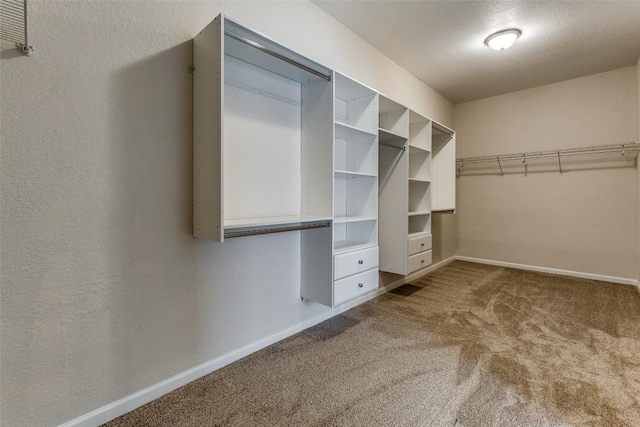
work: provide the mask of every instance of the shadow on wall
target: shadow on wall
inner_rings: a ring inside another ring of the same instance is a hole
[[[0,58],[3,60],[13,59],[16,58],[25,57],[18,48],[12,46],[5,42],[1,42],[0,53]]]
[[[109,127],[112,132],[108,137],[111,178],[110,213],[112,235],[110,241],[110,271],[120,275],[119,286],[112,294],[114,311],[111,318],[113,374],[119,378],[111,379],[125,393],[140,387],[141,382],[148,385],[156,382],[158,369],[171,375],[200,362],[196,357],[197,340],[193,338],[198,326],[197,309],[197,282],[195,278],[196,247],[192,235],[192,78],[187,68],[192,64],[192,42],[188,41],[123,68],[112,76]],[[185,332],[177,335],[176,330]]]
[[[112,383],[121,397],[298,323],[307,316],[324,311],[323,306],[300,303],[300,232],[230,239],[222,244],[192,237],[192,75],[188,72],[192,62],[192,42],[188,41],[123,68],[112,77],[109,128],[114,133],[109,136],[112,204],[109,216],[112,224],[110,271],[119,275],[111,293],[110,340]]]

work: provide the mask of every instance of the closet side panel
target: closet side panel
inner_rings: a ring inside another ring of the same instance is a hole
[[[332,195],[333,183],[333,83],[320,80],[306,82],[302,84],[301,160],[301,215],[332,216],[333,212],[333,199]]]
[[[408,272],[407,238],[408,228],[407,206],[408,194],[408,188],[407,151],[380,145],[379,170],[379,235],[380,257],[380,270],[387,272],[404,275]]]
[[[224,237],[223,218],[224,205],[223,182],[223,122],[222,107],[224,100],[224,56],[223,15],[219,16],[194,38],[194,120],[193,124],[194,146],[194,161],[193,178],[194,184],[193,205],[193,232],[194,236],[222,242]]]
[[[432,211],[438,211],[455,210],[455,198],[456,180],[455,157],[456,149],[455,136],[454,134],[451,139],[447,143],[440,145],[433,145],[432,163]]]
[[[315,80],[302,83],[301,163],[301,215],[333,216],[333,83]],[[301,297],[307,300],[314,301],[329,306],[333,306],[333,296],[332,227],[301,231]]]

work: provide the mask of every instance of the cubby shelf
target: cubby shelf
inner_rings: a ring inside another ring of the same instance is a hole
[[[372,174],[359,172],[342,170],[335,170],[335,172],[334,173],[336,177],[342,178],[359,177],[376,178],[377,176],[376,174]]]
[[[425,235],[429,235],[430,233],[422,231],[418,231],[420,232],[409,233],[408,236],[408,238],[411,239],[418,237],[425,236]]]
[[[410,151],[410,155],[412,154],[416,154],[429,153],[430,151],[424,148],[409,144]]]
[[[355,139],[363,137],[373,137],[377,136],[376,133],[370,132],[367,130],[335,120],[336,130],[336,137],[342,139]]]
[[[350,223],[368,221],[376,221],[378,217],[374,216],[337,216],[339,217],[334,217],[334,222],[335,224],[346,223]]]
[[[407,141],[407,137],[394,133],[391,131],[381,128],[379,128],[379,141],[382,142],[400,146],[403,146],[406,141]]]
[[[356,241],[345,240],[341,241],[336,241],[334,244],[334,254],[336,255],[352,251],[368,248],[375,245],[369,242],[365,243],[360,242]]]
[[[424,179],[412,178],[408,178],[409,183],[429,183],[431,182],[430,179]]]

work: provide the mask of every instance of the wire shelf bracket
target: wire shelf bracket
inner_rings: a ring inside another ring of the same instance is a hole
[[[20,52],[26,56],[32,56],[34,49],[29,43],[28,32],[27,0],[0,0],[0,40],[8,42],[13,42]]]
[[[566,172],[566,162],[572,163],[578,159],[591,160],[631,160],[637,158],[640,153],[640,141],[626,143],[594,146],[589,146],[574,148],[500,155],[470,157],[460,158],[456,159],[457,168],[459,172],[477,164],[488,163],[497,164],[502,177],[505,173],[505,167],[513,169],[515,165],[524,166],[533,166],[556,163],[560,173]]]

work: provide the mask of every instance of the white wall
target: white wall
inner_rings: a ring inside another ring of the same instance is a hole
[[[612,276],[633,280],[637,277],[638,245],[636,218],[638,184],[634,167],[619,169],[593,169],[561,173],[555,172],[481,176],[463,176],[458,179],[458,223],[459,255],[479,258]],[[635,141],[638,137],[637,122],[637,66],[617,70],[508,94],[455,106],[455,128],[457,132],[458,157],[492,155]]]
[[[220,244],[191,238],[192,170],[191,121],[191,38],[221,11],[293,49],[364,82],[424,114],[452,126],[453,105],[308,2],[189,2],[35,1],[30,3],[30,33],[37,53],[30,59],[3,50],[1,63],[2,189],[2,349],[2,426],[57,425],[218,356],[319,315],[327,308],[299,300],[297,233],[236,239]]]

